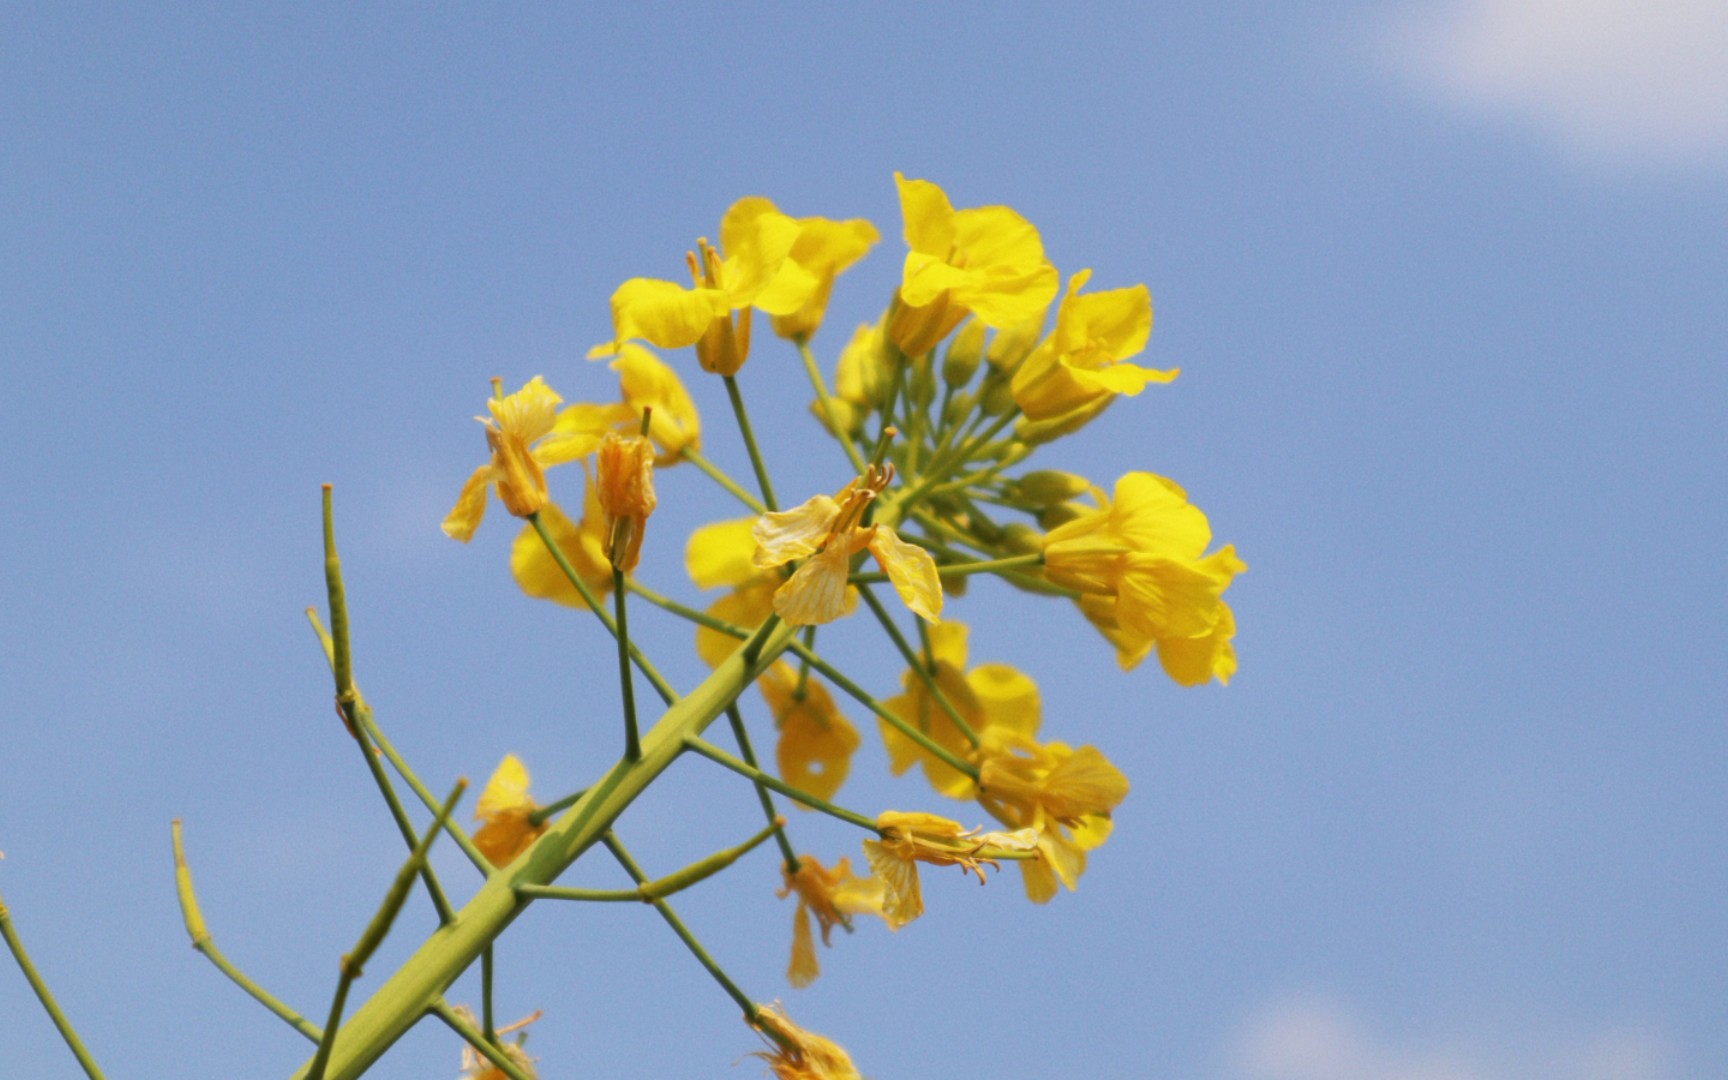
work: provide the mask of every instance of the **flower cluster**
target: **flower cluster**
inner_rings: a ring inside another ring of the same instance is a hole
[[[695,623],[695,651],[716,673],[703,686],[704,724],[729,716],[743,761],[684,733],[682,743],[750,778],[771,820],[761,836],[652,882],[632,867],[640,898],[664,906],[670,894],[727,866],[772,833],[783,855],[778,895],[795,900],[789,982],[801,988],[818,976],[817,944],[869,914],[898,931],[925,910],[919,864],[953,867],[982,881],[1004,861],[1019,864],[1026,896],[1040,905],[1077,886],[1091,856],[1109,837],[1130,783],[1097,746],[1046,737],[1040,688],[1031,675],[1005,663],[971,663],[968,626],[943,614],[976,575],[992,575],[1042,600],[1055,599],[1097,630],[1125,670],[1152,656],[1178,685],[1227,684],[1236,672],[1235,618],[1223,595],[1246,566],[1229,545],[1214,548],[1209,520],[1176,482],[1137,468],[1121,473],[1109,491],[1086,476],[1027,464],[1046,445],[1083,431],[1119,400],[1174,381],[1180,372],[1135,363],[1151,341],[1152,305],[1146,285],[1091,290],[1092,270],[1057,271],[1034,224],[1004,205],[957,208],[937,183],[894,174],[906,249],[891,299],[878,319],[851,332],[828,379],[811,350],[837,278],[881,240],[866,220],[790,216],[765,197],[740,198],[685,257],[689,283],[632,276],[610,296],[610,336],[589,355],[608,359],[619,378],[619,400],[567,404],[537,376],[510,396],[495,383],[484,424],[489,459],[470,476],[443,528],[463,542],[474,534],[491,494],[526,524],[511,549],[510,569],[525,594],[581,609],[612,595],[629,738],[625,766],[637,747],[624,593]],[[804,364],[816,418],[839,447],[820,493],[781,510],[746,414],[739,374],[750,360],[757,311]],[[752,512],[695,528],[685,548],[685,568],[698,589],[723,591],[705,605],[687,605],[636,579],[657,496],[655,471],[688,462]],[[1001,827],[988,830],[921,810],[861,814],[836,804],[862,740],[838,700],[874,717],[894,776],[918,769],[937,796],[962,801]],[[527,769],[508,755],[481,796],[475,848],[501,869],[548,836],[547,811],[529,798]],[[817,649],[816,630],[869,612],[907,666],[898,692],[878,698]],[[762,1056],[780,1080],[859,1076],[840,1046],[794,1026],[776,1006],[749,1006],[746,1015],[771,1046]],[[704,456],[705,430],[681,375],[651,350],[693,350],[684,376],[720,375],[755,489]],[[795,855],[777,797],[861,827],[865,877],[848,860]],[[755,683],[774,729],[773,773],[756,765],[738,692]],[[568,516],[550,496],[547,469],[580,461],[580,515]],[[905,610],[878,600],[878,585],[888,585]]]

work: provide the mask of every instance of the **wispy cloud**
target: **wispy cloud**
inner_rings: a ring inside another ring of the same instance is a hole
[[[1661,1037],[1636,1025],[1598,1030],[1561,1030],[1530,1024],[1479,1030],[1397,1033],[1377,1029],[1340,1001],[1320,996],[1299,996],[1273,1002],[1243,1022],[1229,1051],[1228,1076],[1233,1080],[1665,1080],[1674,1075],[1670,1053]]]
[[[1440,101],[1506,120],[1581,158],[1622,165],[1681,167],[1728,165],[1728,5],[1718,0],[1424,0],[1379,24],[1372,35],[1376,53],[1388,66]]]

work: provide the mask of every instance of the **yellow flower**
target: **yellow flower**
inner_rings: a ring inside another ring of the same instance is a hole
[[[867,507],[893,479],[893,467],[871,466],[867,476],[850,481],[834,498],[819,494],[793,510],[765,513],[753,528],[757,546],[753,564],[767,570],[801,558],[806,560],[774,594],[773,608],[790,625],[815,625],[829,622],[843,615],[852,556],[867,548],[876,558],[905,605],[930,622],[938,621],[942,605],[941,585],[933,557],[924,549],[901,540],[888,525],[861,525]]]
[[[810,855],[799,857],[796,874],[783,869],[785,887],[776,894],[783,899],[795,893],[798,899],[794,917],[793,942],[788,977],[794,987],[808,986],[820,974],[811,925],[812,915],[820,927],[824,946],[829,946],[832,928],[838,925],[851,932],[850,916],[857,914],[882,915],[883,891],[881,882],[875,878],[861,879],[852,874],[849,859],[842,858],[832,870],[825,868]]]
[[[1037,830],[1040,859],[1021,862],[1027,895],[1038,904],[1053,898],[1058,882],[1073,892],[1086,864],[1086,851],[1101,845],[1110,833],[1112,811],[1128,794],[1127,778],[1094,747],[1084,745],[1077,750],[1061,743],[1040,744],[1029,738],[993,731],[980,758],[980,803],[1004,824]]]
[[[624,433],[640,432],[642,414],[651,410],[648,436],[658,449],[655,465],[663,467],[678,463],[686,449],[700,450],[700,418],[693,401],[675,371],[642,345],[629,341],[601,343],[588,351],[588,359],[611,358],[610,368],[619,373],[623,402],[610,405],[573,406],[560,414],[560,429],[567,423],[593,431],[597,437],[609,429]],[[576,409],[588,410],[579,416],[572,413]]]
[[[459,1080],[507,1080],[507,1074],[488,1060],[471,1046],[464,1045],[461,1058],[463,1073]],[[504,1043],[501,1047],[505,1057],[532,1080],[537,1076],[533,1060],[518,1043]],[[529,1017],[498,1029],[497,1034],[507,1034],[521,1029],[539,1019],[541,1014],[537,1011]],[[453,1010],[472,1026],[479,1026],[471,1009],[464,1006],[456,1006]]]
[[[770,1051],[755,1053],[767,1062],[775,1080],[864,1080],[842,1047],[823,1037],[799,1028],[788,1019],[776,1004],[759,1008],[754,1026],[772,1037]]]
[[[1058,309],[1054,331],[1024,361],[1012,377],[1011,392],[1026,417],[1037,422],[1089,410],[1119,394],[1138,395],[1149,382],[1169,382],[1177,376],[1178,370],[1159,371],[1124,362],[1144,350],[1152,324],[1151,302],[1145,285],[1079,296],[1092,272],[1086,269],[1074,274]]]
[[[789,784],[820,798],[829,799],[841,788],[849,772],[851,758],[861,741],[854,727],[838,710],[826,688],[814,677],[807,678],[800,695],[797,670],[779,661],[757,681],[775,719],[779,734],[775,757],[780,775]]]
[[[590,481],[585,484],[583,516],[579,523],[573,523],[555,503],[549,503],[541,510],[540,519],[568,561],[598,598],[606,596],[612,588],[613,578],[604,550],[606,532],[596,484]],[[573,607],[586,607],[585,601],[553,558],[536,530],[529,524],[519,534],[511,548],[511,572],[518,585],[526,595]]]
[[[958,866],[985,882],[982,865],[998,868],[1000,857],[1037,850],[1038,834],[1030,827],[1010,833],[994,832],[980,834],[978,829],[967,830],[954,821],[929,813],[885,811],[876,819],[880,839],[862,841],[866,856],[875,876],[881,879],[884,889],[883,917],[896,929],[918,917],[923,910],[917,862]]]
[[[817,280],[817,287],[799,309],[788,314],[774,314],[772,323],[775,333],[786,339],[807,338],[815,333],[823,319],[835,277],[862,257],[881,238],[878,230],[865,219],[837,221],[821,217],[805,217],[797,220],[799,231],[790,253],[791,259],[811,273]]]
[[[555,433],[556,407],[562,399],[536,376],[515,394],[488,399],[489,418],[475,418],[484,424],[492,460],[477,469],[463,486],[456,505],[441,525],[445,534],[467,543],[479,525],[486,507],[489,489],[495,488],[501,502],[512,515],[526,517],[542,508],[549,501],[543,469],[584,456],[595,448],[593,439],[582,433]]]
[[[605,551],[608,560],[615,569],[629,573],[638,565],[646,521],[657,505],[653,482],[653,445],[640,435],[607,432],[598,449],[597,484],[600,506],[604,515]]]
[[[471,836],[476,848],[496,867],[506,866],[530,846],[547,828],[546,822],[532,823],[529,816],[540,807],[529,795],[529,775],[524,765],[514,754],[507,754],[484,788],[476,805],[475,818],[484,824]]]
[[[943,621],[929,630],[935,684],[980,739],[995,731],[1031,737],[1040,725],[1040,700],[1037,685],[1023,673],[1005,664],[984,664],[967,671],[967,626],[953,621]],[[962,759],[973,757],[974,747],[938,703],[916,671],[903,674],[904,693],[883,703],[886,708]],[[958,799],[973,799],[978,792],[972,779],[936,757],[894,726],[878,720],[893,774],[901,775],[918,762],[932,786],[943,795]]]
[[[1059,281],[1055,268],[1046,260],[1037,230],[1019,214],[1005,206],[989,206],[956,211],[941,188],[926,180],[909,180],[895,173],[905,225],[905,236],[909,249],[887,335],[909,356],[926,354],[971,311],[990,328],[1010,327],[1039,316],[1055,297]]]
[[[768,199],[747,196],[728,209],[721,224],[721,254],[704,239],[698,240],[698,252],[686,256],[695,286],[689,290],[669,281],[635,278],[623,283],[611,298],[615,341],[641,338],[665,349],[696,345],[699,362],[705,370],[728,376],[736,374],[748,357],[752,309],[758,308],[772,315],[789,315],[803,307],[820,286],[819,279],[790,256],[801,229],[797,222],[776,210]]]
[[[1117,482],[1113,501],[1095,493],[1100,508],[1052,530],[1045,538],[1045,576],[1054,583],[1083,593],[1081,608],[1115,646],[1125,668],[1134,666],[1162,641],[1194,641],[1190,646],[1178,646],[1167,665],[1180,682],[1196,676],[1195,661],[1205,656],[1207,672],[1202,682],[1221,670],[1227,676],[1234,671],[1234,655],[1229,643],[1235,628],[1220,597],[1237,574],[1247,569],[1230,545],[1203,557],[1212,535],[1204,513],[1189,503],[1185,492],[1172,481],[1145,472],[1128,473]]]

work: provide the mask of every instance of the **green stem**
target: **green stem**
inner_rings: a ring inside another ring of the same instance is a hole
[[[699,962],[715,980],[741,1008],[748,1023],[755,1025],[759,1006],[734,983],[713,959],[664,899],[651,899],[651,903]],[[639,887],[647,883],[646,877],[612,831],[607,831],[600,839]]]
[[[616,635],[620,682],[625,725],[625,757],[628,762],[640,759],[641,751],[630,661],[630,645],[626,609],[627,591],[623,569],[613,566],[613,589],[617,630]]]
[[[693,736],[686,739],[686,744],[689,749],[762,785],[778,791],[797,802],[846,822],[874,832],[880,832],[873,820],[855,812],[835,805],[789,784],[728,754],[698,737]]]
[[[588,584],[584,581],[554,540],[537,513],[527,515],[527,521],[533,526],[549,553],[566,577],[606,628],[615,638],[619,637],[619,629],[612,616],[608,615]],[[677,694],[636,646],[626,642],[625,647],[636,666],[650,682],[665,703],[669,705],[677,700]]]
[[[36,996],[85,1074],[92,1080],[102,1080],[103,1075],[31,961],[13,924],[4,900],[0,898],[0,933]]]
[[[435,814],[440,804],[381,730],[363,696],[356,686],[357,704],[355,718],[372,744],[382,751],[394,770],[410,787],[425,808]],[[445,824],[446,831],[478,870],[484,875],[490,874],[493,868],[475,846],[465,831],[452,820]],[[323,648],[327,661],[333,665],[334,652],[332,639],[324,629],[314,609],[307,608],[306,615]]]
[[[323,1080],[339,1031],[340,1022],[349,990],[389,931],[406,900],[415,878],[425,863],[430,847],[467,786],[466,781],[458,780],[440,810],[436,822],[423,835],[389,887],[379,908],[362,932],[353,949],[341,958],[339,980],[332,1002],[330,1013],[308,1073],[309,1080]]]
[[[687,447],[682,452],[681,457],[695,466],[758,515],[765,513],[767,509],[759,500],[702,455]]]
[[[441,1020],[478,1053],[512,1080],[534,1080],[533,1076],[519,1068],[493,1039],[476,1029],[443,1000],[437,1000],[428,1007],[428,1011]]]
[[[795,641],[788,647],[794,652],[809,659],[814,669],[843,691],[944,763],[976,781],[979,775],[978,768],[956,756],[953,752],[935,742],[926,734],[888,709],[868,693],[814,653],[804,649]]]
[[[368,770],[385,801],[398,830],[411,851],[417,846],[418,837],[388,777],[367,739],[357,715],[366,707],[353,680],[349,624],[341,566],[335,543],[331,487],[326,484],[323,489],[323,532],[326,579],[331,621],[332,671],[335,682],[337,707],[348,731],[359,747]],[[442,923],[448,923],[453,916],[453,911],[431,867],[422,863],[421,877]]]
[[[196,897],[188,864],[184,855],[180,820],[172,821],[172,836],[176,875],[176,886],[184,923],[195,950],[203,954],[224,974],[244,991],[315,1044],[322,1040],[320,1029],[251,980],[225,957],[216,946],[208,931]]]
[[[482,971],[481,975],[482,993],[482,1033],[487,1044],[496,1044],[498,1040],[494,1017],[494,946],[489,945],[482,951]]]
[[[957,564],[939,564],[938,571],[941,577],[970,575],[984,573],[998,573],[1042,564],[1044,557],[1042,553],[1031,553],[990,560],[966,562]],[[850,575],[850,582],[857,585],[868,585],[884,583],[890,580],[885,573],[869,572]]]
[[[764,814],[770,822],[788,872],[794,873],[798,870],[799,860],[785,831],[785,821],[777,812],[767,786],[758,782],[755,786]],[[745,762],[754,768],[759,768],[741,712],[735,703],[726,710],[730,725]]]
[[[764,843],[784,821],[777,818],[742,844],[722,850],[667,876],[640,884],[633,890],[601,890],[552,886],[525,885],[519,890],[520,895],[537,899],[555,899],[597,902],[616,902],[633,901],[647,903],[676,894],[710,877],[733,864],[745,854]]]
[[[531,825],[537,826],[578,801],[586,792],[586,788],[563,797],[533,811],[528,816],[528,820]]]
[[[765,506],[771,512],[778,508],[768,475],[750,424],[742,397],[734,376],[728,375],[723,377],[733,411],[750,459]]]
[[[524,884],[548,885],[581,856],[681,753],[685,735],[700,734],[721,715],[727,705],[788,647],[796,629],[772,618],[688,694],[678,699],[643,737],[640,762],[616,762],[596,784],[517,859],[492,874],[458,913],[452,925],[438,929],[348,1018],[331,1058],[326,1080],[356,1080],[399,1039],[506,928],[532,903],[515,891]],[[308,1073],[302,1068],[295,1080],[305,1080]]]
[[[843,448],[855,470],[861,474],[865,471],[865,461],[850,434],[842,429],[835,416],[832,406],[832,398],[818,364],[805,337],[800,337],[795,342],[818,402],[831,432]]]
[[[933,674],[915,653],[885,608],[868,585],[859,585],[859,592],[900,653],[910,669],[919,677],[926,689],[966,739],[975,747],[979,745],[980,739],[969,723],[964,719],[937,682]]]

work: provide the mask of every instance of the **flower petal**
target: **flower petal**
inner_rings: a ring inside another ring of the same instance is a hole
[[[463,485],[456,504],[442,523],[442,529],[448,536],[465,543],[469,541],[482,520],[488,499],[488,487],[498,471],[490,464],[477,468]]]
[[[765,570],[811,555],[821,547],[839,511],[839,506],[833,498],[820,494],[790,510],[765,513],[756,522],[752,531],[758,547],[752,558],[755,566]]]
[[[932,623],[939,622],[943,603],[941,585],[934,559],[928,551],[914,544],[902,541],[892,529],[886,526],[875,526],[868,547],[883,568],[901,599],[910,610]]]

